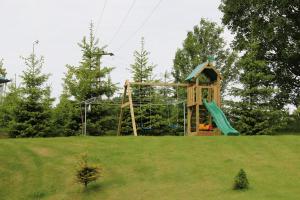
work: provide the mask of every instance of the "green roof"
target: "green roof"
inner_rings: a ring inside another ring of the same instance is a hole
[[[3,77],[0,77],[0,84],[2,83],[6,83],[11,81],[10,80]]]
[[[200,71],[202,71],[203,68],[207,66],[206,65],[209,63],[207,62],[205,62],[201,64],[196,67],[188,76],[185,80],[185,81],[189,81],[197,76]]]

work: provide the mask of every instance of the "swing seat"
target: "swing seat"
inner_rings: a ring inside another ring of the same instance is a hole
[[[144,130],[152,130],[152,127],[140,127]]]
[[[172,124],[170,125],[169,126],[169,127],[174,129],[179,128],[179,125],[177,124]]]
[[[142,123],[140,126],[142,130],[148,131],[146,130],[152,130],[152,129],[151,125],[150,127],[145,127]]]

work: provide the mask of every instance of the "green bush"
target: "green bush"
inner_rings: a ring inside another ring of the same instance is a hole
[[[89,183],[97,180],[100,176],[101,171],[99,167],[93,166],[88,165],[88,163],[87,154],[85,154],[81,156],[81,159],[79,163],[79,167],[76,173],[76,178],[77,182],[83,184],[86,189]]]
[[[249,185],[249,184],[246,173],[243,169],[240,169],[239,173],[236,176],[234,181],[234,185],[233,189],[238,190],[248,189]]]

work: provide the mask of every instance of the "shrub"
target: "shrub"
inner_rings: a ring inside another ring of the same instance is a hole
[[[234,187],[232,187],[236,190],[239,190],[248,189],[249,185],[249,184],[246,173],[243,169],[240,169],[239,173],[236,176],[234,182]]]
[[[97,180],[100,176],[101,170],[99,167],[93,166],[88,165],[88,163],[87,154],[83,154],[79,163],[79,167],[76,173],[76,178],[77,182],[83,184],[86,189],[89,183]]]

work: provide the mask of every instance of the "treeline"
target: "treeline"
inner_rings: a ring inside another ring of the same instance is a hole
[[[223,109],[237,130],[246,135],[272,134],[277,131],[299,131],[300,100],[299,35],[299,4],[291,2],[279,2],[266,0],[254,2],[249,0],[238,3],[233,0],[223,0],[219,8],[224,13],[222,21],[225,26],[234,33],[235,37],[231,44],[227,44],[222,36],[223,28],[215,23],[204,19],[189,32],[183,42],[182,47],[177,49],[174,60],[174,64],[171,72],[166,72],[160,77],[154,74],[155,65],[149,61],[149,53],[146,49],[144,39],[141,40],[141,47],[134,52],[134,62],[130,67],[132,80],[138,82],[152,81],[169,82],[183,82],[189,73],[199,64],[206,61],[209,56],[214,56],[216,60],[216,66],[220,71],[223,77],[221,90],[222,94]],[[50,89],[47,85],[48,74],[42,74],[43,58],[33,54],[23,59],[27,69],[21,74],[22,82],[20,86],[10,85],[8,94],[1,99],[0,118],[1,129],[8,132],[10,137],[36,137],[81,135],[84,131],[84,101],[97,96],[97,101],[87,105],[87,121],[86,132],[90,135],[116,135],[121,98],[117,93],[123,89],[117,87],[117,83],[112,82],[110,74],[113,68],[102,66],[101,60],[106,48],[99,46],[98,41],[93,32],[93,28],[91,24],[90,34],[78,44],[82,53],[82,58],[77,66],[67,65],[67,72],[63,80],[64,88],[57,105],[53,106],[54,99],[50,95]],[[132,89],[136,121],[139,133],[143,135],[182,135],[184,130],[183,115],[183,104],[186,94],[182,88],[172,88],[144,86],[134,86]],[[125,110],[122,126],[122,134],[132,135],[131,119],[129,110]],[[287,111],[287,105],[298,107],[291,116]],[[1,61],[0,76],[5,76],[6,72]]]

